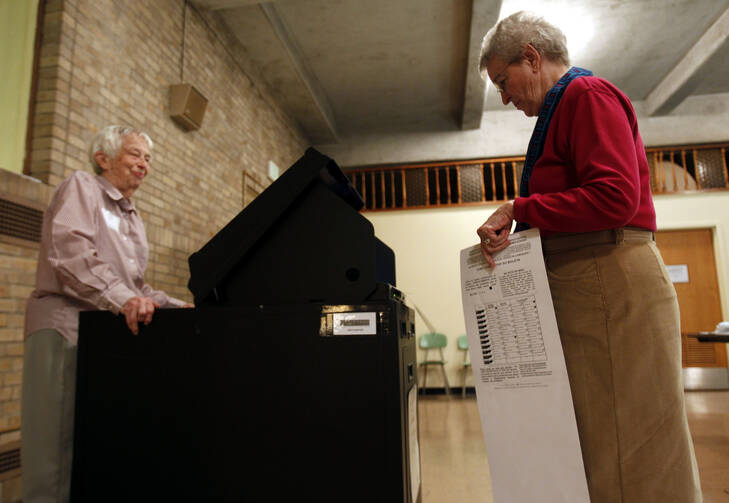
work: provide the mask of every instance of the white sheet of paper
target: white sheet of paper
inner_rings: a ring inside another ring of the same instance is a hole
[[[461,250],[461,276],[464,313],[479,410],[491,474],[494,503],[589,503],[589,498],[567,374],[544,263],[538,228],[511,235],[509,247],[493,256],[497,264],[493,270],[486,265],[478,245]]]
[[[681,264],[677,265],[665,265],[670,278],[673,283],[689,283],[689,279],[688,266],[685,264]]]

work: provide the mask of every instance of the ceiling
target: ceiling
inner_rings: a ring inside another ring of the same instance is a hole
[[[230,29],[240,43],[239,49],[291,118],[295,119],[313,144],[330,144],[359,135],[428,132],[452,132],[480,128],[483,112],[504,109],[494,87],[483,82],[477,70],[481,39],[501,15],[524,9],[536,11],[566,31],[572,64],[588,68],[619,86],[633,101],[644,101],[645,114],[654,115],[668,114],[689,96],[729,92],[729,0],[279,0],[271,3],[252,0],[189,0],[197,9],[214,12]]]

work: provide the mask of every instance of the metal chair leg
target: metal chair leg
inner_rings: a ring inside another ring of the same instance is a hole
[[[450,389],[445,369],[445,363],[444,365],[445,360],[443,354],[442,348],[439,348],[440,357],[442,364],[440,365],[441,367],[442,372],[447,395],[450,395]]]
[[[423,382],[422,393],[425,394],[426,394],[426,389],[427,378],[428,366],[427,364],[422,367],[424,367],[423,378]]]
[[[442,372],[445,386],[446,388],[446,394],[449,395],[450,395],[450,389],[447,377],[445,370],[444,365],[441,365]]]
[[[466,376],[467,376],[466,372],[467,368],[463,366],[462,373],[462,398],[465,398],[466,390]]]

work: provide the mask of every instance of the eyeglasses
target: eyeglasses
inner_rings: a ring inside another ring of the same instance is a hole
[[[506,92],[506,84],[508,77],[504,74],[502,78],[502,74],[506,72],[508,65],[506,66],[502,72],[497,75],[492,81],[498,93],[502,94]]]
[[[496,75],[492,82],[496,89],[498,93],[503,94],[506,90],[506,83],[509,77],[505,74],[508,68],[513,64],[519,60],[517,60],[508,63],[503,69],[503,70]]]

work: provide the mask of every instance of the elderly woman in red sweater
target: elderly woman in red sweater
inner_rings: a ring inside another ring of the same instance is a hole
[[[519,230],[531,227],[540,228],[548,277],[567,367],[589,489],[592,503],[700,502],[702,498],[694,454],[686,417],[682,387],[679,315],[675,292],[653,239],[656,221],[650,189],[648,164],[635,113],[628,98],[612,84],[581,68],[570,67],[565,37],[559,29],[535,15],[521,11],[501,20],[484,38],[479,67],[499,90],[504,105],[511,103],[528,116],[538,116],[528,149],[518,198],[499,207],[477,231],[485,260],[494,267],[493,254],[506,248],[514,219]]]

